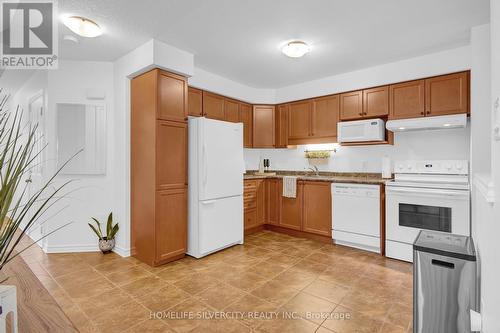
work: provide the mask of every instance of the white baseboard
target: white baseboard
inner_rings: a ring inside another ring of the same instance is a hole
[[[98,245],[96,244],[92,244],[70,245],[52,245],[48,244],[45,250],[46,253],[58,253],[79,252],[96,252],[100,251]]]
[[[128,249],[115,245],[113,251],[122,257],[129,257],[131,256],[131,252],[130,249]]]

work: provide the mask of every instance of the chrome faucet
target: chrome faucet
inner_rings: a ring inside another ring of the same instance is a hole
[[[308,169],[315,173],[316,176],[319,176],[319,170],[317,166],[315,165],[312,166],[314,167],[309,167]]]

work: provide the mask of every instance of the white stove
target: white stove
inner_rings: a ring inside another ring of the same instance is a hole
[[[395,166],[395,179],[386,184],[386,256],[393,258],[413,262],[412,245],[420,230],[424,229],[442,231],[466,236],[470,236],[470,201],[468,161],[462,160],[439,160],[413,161],[396,161]]]

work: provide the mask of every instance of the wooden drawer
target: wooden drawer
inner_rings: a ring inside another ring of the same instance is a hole
[[[244,212],[244,228],[246,229],[250,228],[255,227],[258,225],[257,218],[257,213],[256,209],[252,209]]]

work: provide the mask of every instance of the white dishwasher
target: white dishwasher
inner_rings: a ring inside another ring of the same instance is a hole
[[[332,192],[332,238],[336,244],[344,245],[374,252],[380,253],[380,211],[381,207],[380,198],[380,185],[357,184],[347,183],[333,183],[331,188]]]

